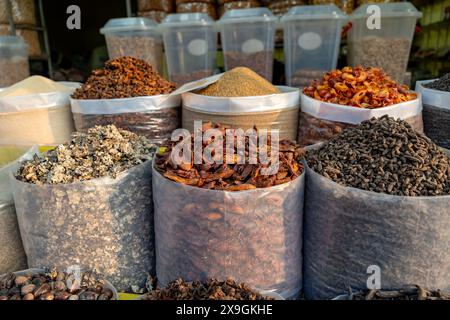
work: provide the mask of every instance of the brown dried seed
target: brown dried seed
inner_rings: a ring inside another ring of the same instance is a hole
[[[24,276],[17,276],[14,281],[14,283],[18,286],[22,286],[26,284],[28,281],[29,283],[30,277]]]
[[[22,296],[24,296],[28,294],[28,293],[32,293],[35,289],[37,287],[33,284],[30,284],[26,285],[21,288],[21,292]]]

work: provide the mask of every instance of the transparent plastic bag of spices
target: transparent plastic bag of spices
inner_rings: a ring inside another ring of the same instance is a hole
[[[175,8],[174,7],[174,1],[172,0],[138,0],[137,2],[139,11],[161,11],[169,13],[173,12]]]
[[[119,175],[114,179],[107,177],[69,184],[39,185],[21,182],[11,176],[18,220],[29,267],[55,267],[64,270],[70,266],[76,265],[89,270],[95,270],[103,275],[120,291],[129,291],[132,286],[144,288],[148,274],[153,275],[155,266],[154,255],[153,206],[152,200],[151,162],[147,161]]]
[[[305,195],[304,260],[304,291],[306,299],[329,299],[341,294],[349,287],[356,291],[367,289],[368,271],[380,268],[382,285],[386,289],[396,289],[408,284],[419,284],[431,289],[446,288],[450,287],[450,232],[450,212],[449,208],[450,196],[420,197],[406,197],[383,194],[342,186],[306,168],[307,181]]]
[[[71,104],[76,130],[80,132],[87,132],[88,129],[98,125],[104,125],[113,124],[118,127],[146,137],[154,144],[163,144],[170,141],[171,135],[174,130],[180,127],[181,123],[181,117],[180,96],[176,95],[171,96],[165,95],[160,95],[156,96],[140,97],[118,99],[85,100],[75,99],[71,99]]]
[[[155,213],[155,225],[157,276],[162,286],[179,277],[187,281],[192,280],[214,278],[222,279],[229,276],[239,281],[244,281],[256,289],[276,292],[285,298],[297,297],[302,288],[302,230],[304,174],[291,182],[274,187],[235,192],[210,190],[183,185],[169,180],[153,169]]]
[[[400,118],[406,121],[411,125],[413,129],[419,132],[423,132],[422,106],[420,97],[414,100],[409,101],[386,107],[374,109],[367,109],[329,103],[320,101],[307,96],[301,93],[301,111],[299,116],[298,141],[301,146],[306,146],[327,141],[336,135],[340,133],[346,128],[353,127],[365,120],[369,120],[373,117],[380,117],[384,115],[388,115],[395,118]]]
[[[13,20],[15,24],[21,24],[36,25],[36,10],[34,0],[0,0],[0,24],[9,24],[8,14],[7,1],[10,1]]]

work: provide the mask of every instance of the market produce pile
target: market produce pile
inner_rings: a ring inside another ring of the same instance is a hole
[[[84,272],[81,276],[81,283],[78,282],[73,274],[68,274],[54,269],[44,273],[29,273],[25,275],[16,275],[12,273],[8,273],[0,277],[0,300],[109,300],[113,299],[113,293],[98,276],[92,272]]]
[[[193,157],[190,163],[184,163],[180,165],[173,163],[171,156],[174,144],[165,152],[156,155],[156,169],[165,177],[176,182],[201,188],[210,189],[232,191],[239,191],[260,188],[264,188],[285,183],[295,179],[301,175],[303,171],[303,165],[299,162],[304,155],[304,150],[293,142],[286,140],[279,141],[279,167],[277,173],[272,175],[261,175],[261,170],[270,166],[270,164],[263,164],[259,162],[256,164],[236,164],[239,163],[249,163],[241,160],[242,156],[237,153],[237,143],[234,144],[233,151],[237,158],[233,157],[234,163],[227,163],[226,150],[226,139],[223,140],[223,147],[224,153],[223,157],[224,164],[208,164],[203,157],[203,164],[195,164]],[[219,130],[223,137],[226,137],[226,128],[216,124],[207,123],[202,127],[203,132],[212,128]],[[206,148],[214,143],[214,138],[207,141],[203,141],[202,152]],[[270,134],[267,139],[267,153],[270,158],[270,153],[272,149]],[[249,138],[245,137],[245,144],[246,156],[248,156],[249,148]],[[191,135],[192,150],[194,150],[195,134]],[[237,136],[233,128],[227,130],[232,130],[235,140]],[[261,151],[258,146],[257,155],[260,155]]]
[[[423,86],[429,89],[434,89],[436,90],[450,92],[450,73],[447,73],[447,74],[440,78],[436,80],[429,83],[424,84]]]
[[[166,288],[153,290],[147,294],[143,296],[143,300],[272,300],[274,298],[264,297],[244,283],[238,283],[232,279],[228,279],[225,281],[220,281],[215,279],[211,279],[204,282],[198,281],[186,282],[181,279],[178,279],[168,284]]]
[[[450,292],[446,291],[436,290],[427,290],[419,286],[413,286],[415,287],[406,288],[399,290],[378,290],[374,289],[365,291],[365,292],[353,294],[351,291],[349,294],[349,300],[450,300]]]
[[[403,196],[434,196],[450,194],[450,158],[426,136],[415,132],[407,122],[385,116],[381,118],[364,121],[358,127],[346,129],[339,135],[334,137],[317,150],[313,150],[307,154],[308,165],[316,172],[342,185],[380,193]]]
[[[196,92],[201,95],[221,97],[234,97],[257,96],[281,93],[281,91],[265,79],[250,69],[245,67],[238,67],[224,73],[222,77],[216,82],[203,89]]]
[[[327,73],[323,77],[321,81],[314,81],[311,86],[304,88],[303,93],[308,96],[321,101],[343,105],[352,106],[362,108],[369,108],[373,109],[388,106],[407,101],[413,100],[417,98],[417,94],[409,91],[408,86],[398,84],[379,68],[371,67],[367,68],[359,67],[345,67],[341,70],[337,69]]]
[[[58,146],[53,150],[49,151],[42,157],[35,155],[34,159],[23,163],[16,174],[16,178],[21,181],[37,184],[49,184],[70,183],[78,181],[83,181],[106,176],[116,177],[116,175],[128,169],[151,159],[156,147],[149,143],[146,138],[125,130],[119,129],[112,125],[102,127],[97,125],[86,133],[74,133],[70,142]]]
[[[80,88],[76,90],[72,97],[75,99],[106,99],[125,98],[143,96],[150,96],[170,93],[175,90],[175,85],[161,77],[154,68],[153,66],[142,60],[135,58],[126,56],[106,61],[104,69],[97,69],[93,71],[87,80]]]

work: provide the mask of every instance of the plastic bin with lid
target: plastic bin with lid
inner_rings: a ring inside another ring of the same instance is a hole
[[[179,14],[171,14],[165,18],[160,26],[163,36],[169,76],[170,80],[179,86],[189,82],[201,79],[213,75],[216,67],[217,36],[217,32],[215,28],[215,23],[207,14],[197,13],[183,13]]]
[[[247,67],[251,69],[267,79],[268,81],[272,81],[273,65],[274,37],[276,28],[277,19],[268,8],[252,8],[250,9],[238,9],[227,11],[218,22],[224,54],[225,62],[225,69],[228,70],[241,66]]]
[[[350,17],[352,23],[352,27],[349,32],[349,36],[348,40],[349,46],[348,63],[352,66],[358,65],[380,67],[386,72],[395,80],[402,83],[409,59],[410,50],[417,20],[423,15],[410,2],[402,2],[400,3],[388,3],[366,4],[357,8]]]
[[[315,5],[313,6],[297,6],[290,9],[281,19],[283,25],[284,31],[285,65],[286,79],[288,86],[302,87],[307,86],[312,80],[321,78],[323,73],[336,68],[338,58],[342,27],[347,17],[336,5]]]
[[[132,18],[118,18],[110,19],[100,31],[105,37],[110,59],[117,58],[123,56],[130,56],[144,60],[157,68],[160,73],[163,71],[162,63],[163,59],[163,47],[162,38],[158,28],[158,24],[154,21],[150,19],[138,17]]]
[[[28,47],[22,38],[15,36],[0,36],[0,88],[7,87],[28,77],[29,76]]]

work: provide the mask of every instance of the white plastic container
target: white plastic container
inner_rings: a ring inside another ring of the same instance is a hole
[[[213,75],[216,67],[217,35],[214,22],[207,14],[197,13],[185,13],[181,14],[172,14],[166,17],[160,26],[163,36],[169,76],[170,80],[179,86],[189,82],[201,79]]]
[[[28,77],[29,76],[28,47],[22,38],[15,36],[0,36],[0,87],[7,87]]]
[[[352,66],[358,65],[380,67],[398,82],[403,83],[408,61],[416,23],[422,15],[410,2],[402,2],[400,3],[391,3],[369,4],[363,5],[354,11],[350,18],[352,25],[348,38],[349,48],[348,63]]]
[[[321,78],[323,73],[336,68],[339,51],[342,27],[347,17],[336,5],[318,5],[316,6],[297,6],[290,9],[282,18],[284,33],[285,63],[286,79],[288,86],[302,87],[307,86],[312,80]]]
[[[273,65],[274,38],[277,19],[268,8],[253,8],[251,9],[239,9],[227,11],[218,22],[220,29],[225,62],[225,69],[229,70],[239,66],[248,67],[271,82],[272,81]]]
[[[163,70],[162,64],[163,58],[163,47],[162,38],[159,32],[157,23],[151,19],[143,18],[115,18],[108,21],[103,28],[100,29],[100,33],[105,35],[109,57],[112,59],[124,56],[130,56],[141,59],[155,66],[160,74]]]

